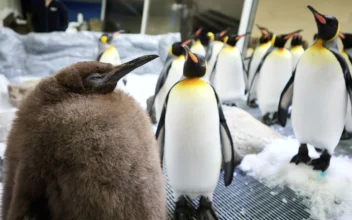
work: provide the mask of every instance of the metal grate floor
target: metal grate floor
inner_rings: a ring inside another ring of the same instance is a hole
[[[219,182],[215,191],[213,205],[218,215],[221,220],[301,220],[310,218],[306,210],[307,207],[302,203],[302,198],[298,198],[292,190],[286,187],[284,188],[269,188],[252,177],[245,174],[242,170],[236,169],[236,175],[231,185],[226,188],[223,181],[223,174],[219,177]],[[167,202],[169,213],[169,220],[173,219],[174,204],[172,192],[170,185],[167,183],[168,202]],[[193,203],[194,211],[194,215],[199,201],[194,201]]]

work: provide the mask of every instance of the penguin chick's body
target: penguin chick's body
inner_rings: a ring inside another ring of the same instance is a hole
[[[249,99],[247,101],[247,105],[251,107],[256,107],[257,93],[257,89],[258,79],[257,77],[254,81],[254,76],[258,67],[261,62],[261,61],[267,52],[273,45],[276,35],[269,31],[265,28],[258,25],[257,26],[260,30],[262,35],[259,39],[259,44],[254,50],[248,65],[248,87],[253,89],[249,90],[250,95]]]
[[[339,21],[334,17],[321,14],[310,6],[308,6],[315,18],[318,29],[317,39],[314,44],[305,51],[298,62],[296,70],[282,93],[279,108],[279,120],[281,125],[285,125],[289,107],[292,102],[292,125],[294,133],[301,145],[297,154],[291,159],[291,163],[305,163],[312,166],[314,170],[319,170],[323,171],[327,170],[330,164],[331,156],[340,139],[346,120],[347,103],[348,93],[351,99],[352,84],[352,80],[346,60],[342,57],[337,48],[337,36],[339,32]],[[310,144],[321,151],[320,157],[312,160],[308,153],[307,144]]]
[[[185,61],[183,45],[186,45],[191,42],[188,40],[184,42],[177,42],[172,45],[169,50],[169,54],[174,57],[166,62],[160,74],[156,85],[153,102],[153,106],[155,107],[156,120],[159,120],[166,97],[171,87],[181,79],[183,72],[184,63]]]
[[[186,211],[187,208],[181,206],[184,197],[188,197],[193,200],[201,196],[201,201],[206,200],[211,203],[214,191],[218,181],[222,162],[225,173],[225,185],[229,185],[232,181],[234,169],[236,165],[235,156],[232,139],[223,114],[220,102],[215,91],[209,83],[200,79],[205,73],[205,60],[203,56],[191,53],[187,48],[188,52],[184,69],[184,73],[185,79],[177,83],[170,91],[166,100],[161,118],[158,125],[156,136],[161,148],[161,158],[165,153],[165,163],[171,187],[173,191],[176,204],[175,219],[179,219],[177,213]],[[204,214],[211,211],[211,205],[204,207],[201,205],[197,212]]]
[[[343,45],[343,47],[340,52],[341,54],[345,59],[348,64],[350,71],[351,74],[352,66],[352,34],[350,33],[340,33],[339,36],[342,41]],[[347,117],[346,121],[345,130],[350,133],[352,133],[352,117],[351,102],[348,98],[347,113]]]
[[[136,101],[121,91],[114,92],[116,75],[107,74],[115,71],[113,65],[96,62],[82,62],[70,66],[47,78],[43,79],[21,104],[9,135],[4,160],[5,173],[3,191],[3,217],[8,220],[23,219],[62,219],[69,220],[148,219],[167,219],[165,187],[156,142],[147,116]],[[117,70],[118,74],[124,75],[145,61],[139,60],[139,62],[129,64]],[[109,80],[104,80],[111,76]]]
[[[211,77],[211,83],[214,87],[218,94],[220,99],[224,103],[235,104],[239,101],[244,99],[245,89],[246,75],[242,58],[240,51],[236,48],[236,44],[239,39],[246,35],[232,35],[230,36],[226,36],[226,43],[219,53],[216,65],[213,73]]]
[[[117,33],[104,33],[99,39],[99,47],[98,56],[96,60],[100,62],[109,63],[113,65],[119,65],[122,63],[121,62],[118,50],[111,44],[112,40],[116,37],[117,37],[120,32],[115,32]],[[123,77],[125,78],[119,82],[117,87],[125,91],[127,91],[126,89],[127,77]]]
[[[302,36],[298,34],[296,35],[294,35],[291,40],[291,46],[290,50],[292,57],[292,72],[295,69],[299,59],[304,52]]]
[[[274,47],[269,50],[262,60],[260,65],[258,67],[256,75],[253,77],[258,77],[258,84],[257,88],[258,102],[259,109],[260,109],[263,116],[263,122],[266,124],[272,124],[276,119],[276,115],[280,98],[281,93],[290,78],[292,74],[292,55],[284,46],[287,40],[297,32],[292,32],[294,33],[280,35],[276,37]]]

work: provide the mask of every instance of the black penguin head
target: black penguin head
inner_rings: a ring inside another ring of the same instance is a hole
[[[247,33],[242,35],[238,35],[234,34],[234,35],[225,36],[223,41],[225,41],[223,42],[231,46],[236,46],[236,45],[238,41],[239,40],[243,37],[250,34],[250,32]]]
[[[314,8],[309,5],[307,6],[313,14],[318,28],[318,33],[317,38],[319,38],[323,40],[324,41],[329,41],[333,40],[337,37],[340,28],[338,20],[335,17],[321,14],[314,9]]]
[[[203,28],[201,27],[194,33],[194,37],[193,35],[194,40],[200,40],[200,36],[202,32]]]
[[[205,57],[199,54],[193,53],[190,50],[187,46],[184,46],[186,55],[183,73],[184,76],[188,78],[195,78],[195,77],[199,78],[204,76],[206,72],[206,64]]]
[[[274,47],[283,48],[284,48],[285,44],[286,44],[287,40],[294,36],[296,34],[302,31],[303,30],[297,30],[297,31],[287,34],[278,35],[275,39],[274,46]]]
[[[81,62],[68,67],[58,72],[55,76],[57,82],[68,91],[81,94],[104,94],[113,92],[119,80],[130,72],[139,67],[153,60],[159,56],[156,55],[147,55],[135,59],[117,66],[112,65],[107,63],[103,63],[95,61],[87,62]]]
[[[215,36],[212,32],[210,35],[212,35],[212,38],[216,41],[223,41],[224,38],[227,34],[230,29],[231,28],[228,28],[224,30],[219,33],[216,33]],[[209,36],[209,32],[208,35]]]
[[[293,36],[291,40],[291,44],[292,48],[294,46],[299,46],[303,44],[303,40],[301,35],[300,34],[297,34],[293,35]]]
[[[170,46],[169,53],[174,56],[178,56],[176,57],[183,55],[185,51],[184,50],[184,46],[189,44],[191,41],[192,40],[187,40],[183,42],[178,42],[174,43]]]
[[[112,33],[103,33],[101,37],[99,38],[99,42],[105,44],[111,44],[112,40],[117,37],[120,33],[124,33],[124,30],[122,30]]]
[[[352,33],[348,33],[340,32],[339,34],[339,38],[340,38],[343,44],[343,48],[345,49],[349,49],[352,48]]]
[[[272,31],[271,33],[267,28],[260,26],[257,23],[256,27],[257,26],[261,33],[261,37],[259,39],[260,44],[269,42],[270,41],[271,41],[274,35]]]

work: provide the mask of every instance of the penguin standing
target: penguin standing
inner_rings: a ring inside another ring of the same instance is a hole
[[[237,102],[244,99],[247,77],[246,72],[243,61],[240,51],[236,48],[236,44],[241,38],[245,36],[249,33],[242,35],[234,35],[226,36],[224,39],[225,46],[221,50],[218,55],[218,56],[214,70],[210,78],[210,82],[214,87],[218,94],[221,102],[235,107]]]
[[[213,193],[217,184],[222,164],[225,174],[225,186],[231,184],[235,167],[241,161],[235,161],[235,153],[231,136],[222,110],[220,101],[215,91],[211,85],[200,78],[204,76],[206,69],[206,62],[203,56],[193,53],[186,47],[187,54],[183,72],[185,79],[175,84],[171,89],[166,99],[162,114],[157,128],[156,137],[161,148],[161,159],[165,153],[165,163],[168,176],[174,195],[176,202],[176,207],[174,215],[174,220],[183,219],[189,219],[192,212],[191,208],[187,206],[186,197],[193,199],[200,197],[200,205],[197,211],[197,219],[217,219],[215,212],[212,208],[212,203]]]
[[[122,91],[114,91],[118,81],[130,71],[158,57],[154,55],[141,57],[118,66],[94,61],[76,63],[51,76],[44,78],[36,87],[21,103],[9,135],[4,158],[4,176],[2,202],[2,218],[7,220],[24,219],[62,219],[69,220],[126,219],[135,220],[146,219],[150,220],[167,219],[165,184],[160,162],[157,145],[148,117],[136,101]]]
[[[277,110],[280,98],[281,93],[290,78],[292,74],[292,56],[290,52],[284,47],[288,39],[303,30],[299,30],[288,34],[284,34],[280,35],[275,38],[274,45],[266,53],[258,67],[252,82],[253,83],[257,76],[258,78],[257,92],[258,98],[258,105],[261,112],[263,116],[262,122],[268,125],[276,123],[277,119]],[[252,89],[253,84],[251,86]]]
[[[343,44],[343,47],[340,52],[343,57],[344,57],[348,64],[350,71],[352,70],[352,34],[350,33],[346,33],[340,32],[339,34],[339,38],[340,38]],[[350,133],[352,133],[352,120],[351,107],[351,103],[349,99],[348,101],[347,116],[345,128],[343,131],[341,138],[342,140],[350,139],[351,137]]]
[[[122,63],[121,62],[118,50],[111,44],[112,40],[116,38],[119,34],[125,32],[123,30],[113,33],[103,33],[99,40],[98,52],[98,56],[96,60],[100,62],[109,63],[113,65],[119,65]],[[118,86],[117,87],[126,91],[126,87],[127,81],[126,77],[123,77],[125,78],[118,82]]]
[[[217,58],[218,54],[224,45],[223,41],[223,37],[226,35],[229,30],[229,28],[226,29],[221,32],[214,35],[212,32],[209,32],[208,35],[210,40],[210,44],[208,48],[207,53],[205,58],[208,63],[205,76],[202,78],[205,80],[210,80],[211,73],[213,72],[214,68]]]
[[[169,50],[169,54],[173,56],[173,58],[167,61],[164,66],[159,76],[156,86],[153,100],[152,105],[155,109],[156,120],[159,120],[165,100],[167,94],[173,85],[180,80],[183,74],[183,69],[185,60],[184,53],[184,49],[183,47],[191,42],[191,40],[188,40],[184,42],[177,42],[172,45]]]
[[[206,52],[205,48],[204,47],[201,42],[200,37],[201,31],[202,33],[202,28],[199,28],[196,32],[194,38],[194,42],[191,48],[191,51],[194,53],[201,54],[199,55],[205,56]]]
[[[291,46],[290,50],[292,57],[292,70],[293,72],[296,67],[297,63],[300,57],[304,52],[302,36],[298,34],[296,34],[292,37],[291,42]]]
[[[259,39],[259,44],[254,50],[249,62],[248,67],[248,84],[250,88],[252,84],[252,90],[248,91],[251,96],[248,96],[247,103],[248,107],[256,108],[257,106],[257,90],[256,92],[257,86],[257,79],[254,80],[254,76],[257,69],[261,61],[265,55],[268,50],[273,46],[273,43],[276,37],[276,35],[268,30],[267,28],[263,27],[262,27],[257,24],[257,26],[261,32],[261,36],[262,35]]]
[[[329,168],[331,156],[340,139],[346,120],[347,105],[348,93],[351,99],[352,93],[352,80],[347,62],[339,52],[337,46],[337,37],[339,33],[340,25],[338,21],[335,17],[322,14],[318,12],[311,6],[307,6],[313,14],[318,28],[317,38],[314,44],[306,50],[299,60],[295,71],[286,86],[281,96],[279,110],[279,122],[284,127],[286,123],[288,109],[292,102],[292,125],[294,133],[300,144],[298,154],[293,157],[291,162],[296,164],[305,163],[313,166],[313,170],[319,170],[324,171]],[[308,153],[307,143],[312,145],[322,154],[319,158],[311,160]]]

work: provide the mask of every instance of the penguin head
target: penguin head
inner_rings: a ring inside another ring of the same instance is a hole
[[[206,62],[205,57],[199,54],[193,53],[192,53],[188,47],[189,46],[184,46],[186,55],[183,73],[184,76],[188,78],[196,78],[194,77],[200,78],[204,76],[206,72]]]
[[[159,56],[156,55],[146,55],[127,62],[120,65],[114,66],[110,64],[93,61],[89,62],[80,62],[63,69],[54,75],[54,76],[60,87],[64,89],[64,91],[76,93],[81,94],[105,94],[113,92],[119,80],[121,79],[130,72],[139,67],[153,60]]]
[[[294,46],[299,46],[303,44],[303,40],[301,35],[300,34],[297,34],[293,35],[293,36],[291,40],[291,44],[292,48]]]
[[[187,40],[183,42],[177,42],[172,44],[169,49],[169,54],[174,55],[172,56],[176,56],[178,57],[184,54],[184,46],[189,44],[191,41],[192,40]]]
[[[274,34],[267,29],[267,28],[260,26],[257,23],[256,27],[257,26],[261,33],[261,38],[260,36],[259,41],[262,45],[262,43],[266,43],[270,41],[271,40],[272,40]]]
[[[120,33],[124,33],[124,30],[122,30],[112,33],[103,33],[99,39],[99,42],[103,44],[111,44],[112,40],[117,37]]]
[[[339,34],[339,38],[340,38],[343,44],[343,48],[345,49],[349,49],[352,48],[352,35],[351,33],[347,33],[341,32]]]
[[[236,35],[235,33],[235,35],[225,36],[223,41],[227,44],[234,47],[234,45],[235,47],[238,41],[239,40],[243,37],[250,34],[250,32],[248,32],[248,33],[240,35]]]
[[[321,40],[326,41],[330,41],[334,40],[337,36],[339,32],[340,26],[338,20],[334,17],[329,15],[325,15],[321,14],[315,10],[312,6],[309,5],[307,6],[313,14],[318,28],[318,31],[317,38],[323,39]]]
[[[214,38],[215,38],[216,41],[223,41],[224,38],[227,34],[230,29],[231,28],[228,28],[224,30],[219,33],[216,34]]]
[[[289,39],[295,35],[296,34],[297,34],[303,30],[297,30],[297,31],[287,34],[278,35],[275,39],[274,46],[274,47],[283,48],[285,45],[288,39]]]

